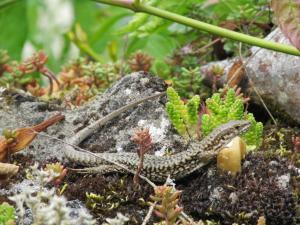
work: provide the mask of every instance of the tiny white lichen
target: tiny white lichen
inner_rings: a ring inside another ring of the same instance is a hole
[[[125,89],[124,93],[127,95],[130,95],[132,92],[132,90],[130,89]]]
[[[143,86],[145,86],[150,80],[147,78],[141,78],[140,81]]]
[[[170,177],[170,175],[169,175],[166,180],[165,183],[165,185],[170,186],[172,187],[174,191],[176,190],[175,185],[176,187],[175,180]]]
[[[233,204],[237,203],[238,199],[238,197],[236,193],[234,192],[232,192],[229,196],[230,201],[231,199],[231,204]]]
[[[4,92],[5,92],[6,88],[2,87],[0,87],[0,99],[1,100],[4,98],[2,97],[1,98],[1,94],[2,96]]]
[[[216,187],[216,189],[215,187],[211,193],[209,198],[212,203],[213,203],[221,199],[222,195],[223,190],[224,191],[222,187]]]
[[[36,163],[31,169],[30,173],[35,185],[39,188],[32,188],[32,186],[24,186],[19,193],[18,193],[8,198],[16,203],[16,211],[18,218],[19,224],[24,224],[26,212],[26,209],[29,208],[32,214],[33,222],[35,224],[59,225],[70,224],[75,224],[90,225],[95,224],[95,220],[93,220],[92,216],[85,210],[81,209],[77,217],[71,216],[72,212],[75,210],[67,206],[67,201],[65,197],[56,195],[56,188],[48,189],[44,186],[54,177],[58,175],[48,170],[39,170]]]
[[[105,220],[109,223],[107,224],[104,225],[123,225],[130,220],[129,219],[129,218],[120,213],[117,213],[117,216],[114,218],[108,218]]]
[[[123,152],[123,149],[121,145],[120,145],[116,146],[117,153],[118,152]]]
[[[144,128],[148,128],[152,139],[153,144],[154,143],[158,143],[162,141],[165,137],[167,132],[167,129],[170,125],[170,123],[163,115],[160,120],[161,121],[159,125],[161,127],[158,127],[154,124],[153,123],[149,123],[149,121],[145,120],[141,120],[138,122],[138,126]]]
[[[2,87],[0,87],[0,95],[2,95],[6,90],[6,88]]]
[[[279,176],[277,179],[277,186],[281,189],[286,189],[289,185],[290,180],[291,178],[290,174],[284,174],[286,175]]]

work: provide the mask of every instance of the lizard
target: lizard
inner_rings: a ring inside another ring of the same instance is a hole
[[[187,150],[168,156],[157,156],[149,154],[145,154],[144,157],[143,169],[141,173],[144,176],[154,181],[161,182],[165,181],[167,177],[177,180],[186,176],[206,165],[217,155],[221,148],[230,142],[234,137],[244,134],[251,126],[251,122],[244,120],[237,120],[235,121],[231,121],[216,128],[200,142],[191,142]],[[162,96],[164,92],[157,94],[140,99],[122,107],[105,116],[94,123],[81,130],[72,137],[68,145],[65,146],[64,153],[65,157],[70,161],[86,166],[90,166],[85,171],[105,173],[114,172],[127,172],[123,169],[125,168],[132,172],[136,169],[140,159],[136,153],[130,153],[126,152],[122,153],[95,153],[90,154],[86,152],[75,150],[74,146],[79,144],[108,121],[114,118],[127,110],[136,106],[142,102]],[[122,165],[122,168],[114,164]]]

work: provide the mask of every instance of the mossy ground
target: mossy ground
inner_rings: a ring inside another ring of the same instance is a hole
[[[244,161],[242,172],[235,177],[217,171],[214,162],[185,179],[176,182],[177,188],[183,191],[180,205],[184,206],[184,211],[196,220],[207,219],[218,221],[222,224],[231,224],[235,222],[249,224],[256,224],[258,216],[265,216],[268,225],[285,224],[299,224],[300,220],[296,221],[296,217],[299,217],[299,180],[293,168],[299,159],[299,154],[293,153],[292,137],[300,134],[299,129],[287,127],[280,125],[276,127],[272,125],[266,125],[264,134],[265,140],[259,152],[249,153]],[[64,182],[69,185],[63,194],[70,200],[78,199],[87,204],[86,193],[93,193],[102,196],[102,200],[95,205],[89,204],[89,208],[100,224],[108,217],[114,217],[118,211],[130,218],[130,224],[140,224],[149,209],[146,203],[153,191],[150,185],[141,180],[139,189],[135,187],[132,180],[133,176],[119,174],[103,175],[77,174],[69,172]],[[9,189],[12,184],[24,180],[26,175],[25,169],[34,163],[29,156],[16,155],[12,157],[12,161],[20,165],[20,173],[6,181],[1,181],[0,188]],[[286,189],[280,189],[276,183],[279,176],[290,174],[291,178]],[[0,196],[0,202],[8,201],[7,196]],[[212,199],[212,192],[216,194]],[[48,163],[52,160],[43,163]]]

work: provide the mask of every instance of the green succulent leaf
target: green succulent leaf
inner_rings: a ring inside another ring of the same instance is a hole
[[[180,134],[185,137],[192,135],[193,137],[196,136],[196,126],[198,122],[198,112],[200,101],[200,97],[197,95],[195,96],[191,99],[185,104],[184,103],[181,99],[177,92],[171,87],[170,86],[167,90],[168,101],[166,105],[166,110],[171,121],[173,125],[178,132]]]
[[[244,107],[242,99],[236,96],[234,89],[230,88],[227,92],[225,97],[222,99],[220,93],[216,93],[210,98],[206,100],[206,104],[208,109],[210,113],[208,114],[204,114],[201,119],[202,123],[201,129],[204,136],[208,135],[212,130],[220,125],[228,122],[231,120],[247,120],[251,121],[252,126],[248,132],[242,136],[246,143],[248,149],[254,149],[260,146],[262,140],[263,128],[263,124],[260,122],[256,122],[256,121],[252,113],[244,114]]]
[[[16,217],[15,208],[7,203],[5,202],[0,205],[0,224],[15,224]]]

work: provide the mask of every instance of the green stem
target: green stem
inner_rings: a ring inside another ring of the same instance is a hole
[[[130,9],[131,10],[136,11],[135,8],[137,6],[134,6],[134,1],[132,0],[93,0],[93,1],[102,3],[110,5],[117,6]]]
[[[251,45],[289,54],[292,55],[300,56],[300,51],[291,45],[287,45],[274,42],[240,33],[216,26],[209,24],[183,16],[171,12],[147,5],[141,3],[137,4],[132,0],[92,0],[94,1],[102,3],[121,7],[126,8],[132,10],[136,12],[141,12],[153,15],[191,27],[211,33],[220,36],[231,39]]]
[[[90,57],[96,61],[101,62],[99,63],[103,62],[101,55],[100,55],[92,49],[90,45],[87,42],[79,40],[79,39],[73,36],[75,35],[71,32],[68,32],[66,36],[68,37],[70,41],[74,43],[79,49],[81,51],[85,53]],[[83,32],[82,30],[81,32]]]
[[[91,48],[88,44],[80,43],[75,43],[80,50],[84,52],[89,56],[95,60],[96,61],[102,63],[100,62],[104,62],[103,61],[102,57]]]

